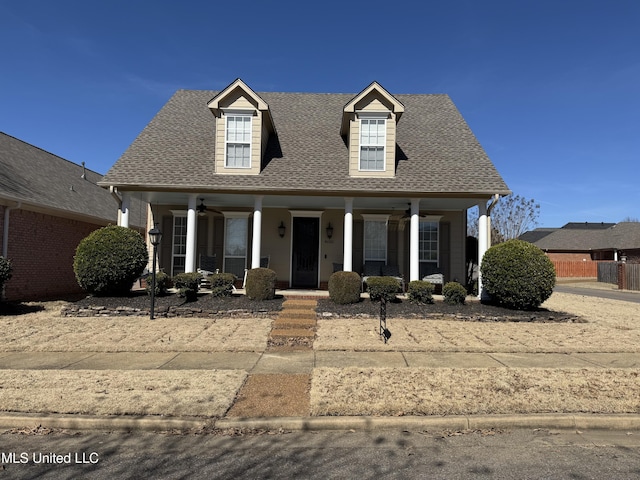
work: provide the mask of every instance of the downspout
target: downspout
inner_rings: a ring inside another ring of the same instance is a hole
[[[487,227],[488,231],[487,240],[487,249],[490,248],[492,243],[491,238],[491,231],[492,233],[491,224],[491,213],[492,209],[496,206],[500,198],[500,194],[495,194],[492,199],[491,202],[487,208]]]
[[[18,201],[16,206],[12,207],[11,206],[7,206],[4,211],[3,233],[2,256],[7,258],[8,252],[8,243],[10,212],[16,209],[20,209],[22,205],[22,202]]]
[[[122,200],[120,196],[118,195],[117,191],[117,187],[116,187],[112,185],[110,186],[109,187],[109,191],[114,199],[115,199],[118,205],[118,213],[116,221],[119,226],[121,224],[120,220],[122,205]]]

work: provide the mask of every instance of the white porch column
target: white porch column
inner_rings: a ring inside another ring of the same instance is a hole
[[[483,297],[482,277],[480,272],[480,268],[484,254],[485,254],[489,247],[490,241],[489,222],[487,212],[487,206],[485,201],[478,203],[479,210],[478,225],[478,298],[482,299]]]
[[[261,249],[261,228],[262,204],[263,196],[255,196],[254,201],[253,224],[252,252],[251,267],[252,269],[260,267]]]
[[[188,202],[187,221],[186,244],[185,267],[185,273],[194,272],[196,269],[196,260],[197,224],[196,219],[197,217],[196,212],[197,194],[193,194],[189,196]]]
[[[119,222],[119,226],[126,227],[124,228],[129,228],[130,199],[130,194],[127,192],[123,192],[122,196],[122,200],[120,208]]]
[[[410,281],[419,280],[419,211],[420,199],[411,199],[410,215],[410,273],[409,277]]]
[[[350,197],[345,197],[344,235],[343,269],[345,271],[353,271],[353,203],[354,199]]]

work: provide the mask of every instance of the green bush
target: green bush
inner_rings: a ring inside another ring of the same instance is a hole
[[[451,305],[464,305],[467,294],[467,290],[464,286],[457,282],[447,282],[443,287],[442,291],[444,298],[444,302]]]
[[[156,277],[155,296],[163,296],[167,295],[169,287],[171,283],[171,279],[167,273],[161,272],[157,272]],[[151,295],[153,279],[153,275],[149,274],[146,278],[146,285],[145,289],[148,295]]]
[[[77,247],[73,265],[76,278],[81,288],[96,295],[124,295],[128,294],[135,280],[140,277],[148,261],[148,252],[142,236],[137,232],[128,228],[117,226],[107,226],[93,232],[82,240]]]
[[[257,268],[248,270],[245,288],[247,297],[253,300],[269,300],[275,298],[276,278],[277,280],[276,272],[267,268]]]
[[[234,289],[234,284],[236,280],[236,276],[231,273],[216,273],[209,276],[208,278],[211,284],[212,295],[215,297],[222,297],[231,296]]]
[[[407,291],[407,296],[408,300],[412,303],[419,304],[433,304],[433,293],[436,287],[431,283],[427,281],[418,280],[414,280],[409,283]]]
[[[0,290],[1,290],[5,282],[11,278],[12,274],[12,269],[11,262],[3,256],[0,256]]]
[[[351,304],[360,302],[361,286],[361,278],[356,272],[346,271],[337,271],[330,276],[328,284],[328,289],[330,298],[334,303],[341,304]]]
[[[184,297],[187,302],[192,302],[197,300],[197,296],[200,286],[201,274],[197,272],[190,272],[188,273],[180,273],[174,276],[173,279],[174,286],[179,290],[179,296]]]
[[[552,263],[542,250],[530,243],[519,240],[512,240],[496,245],[487,251],[482,260],[481,267],[482,285],[492,302],[504,307],[521,310],[535,309],[551,296],[555,283],[555,269]]]
[[[380,301],[390,302],[396,300],[396,295],[401,287],[400,283],[396,278],[385,276],[372,276],[367,278],[367,288],[371,301],[377,302]]]

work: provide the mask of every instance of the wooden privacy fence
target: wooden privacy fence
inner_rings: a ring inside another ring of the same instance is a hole
[[[597,278],[598,282],[617,284],[619,289],[633,290],[640,291],[640,264],[625,263],[619,262],[598,262],[598,273]]]
[[[585,278],[590,277],[595,279],[598,275],[598,262],[590,261],[566,261],[552,260],[556,271],[556,276],[559,278],[579,278],[577,277]]]

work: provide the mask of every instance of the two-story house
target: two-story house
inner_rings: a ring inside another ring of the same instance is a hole
[[[324,288],[336,269],[361,272],[366,263],[398,268],[408,282],[437,271],[443,273],[446,281],[465,279],[466,208],[480,204],[482,221],[486,222],[486,204],[493,196],[510,194],[509,189],[448,96],[422,94],[392,95],[375,81],[358,94],[331,94],[255,92],[239,78],[222,91],[177,91],[100,182],[103,187],[113,187],[122,197],[121,223],[127,226],[127,208],[134,197],[150,204],[154,220],[163,233],[158,265],[170,274],[198,269],[201,258],[215,256],[218,269],[242,277],[244,270],[266,264],[277,273],[280,288]]]

